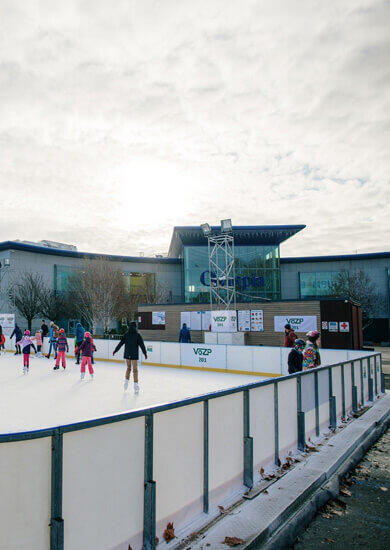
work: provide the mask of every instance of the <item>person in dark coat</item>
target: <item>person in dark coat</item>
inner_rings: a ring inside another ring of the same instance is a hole
[[[147,353],[142,336],[138,333],[135,322],[131,322],[128,331],[123,336],[113,352],[113,356],[124,344],[124,358],[126,361],[127,367],[124,385],[124,390],[126,391],[128,387],[131,372],[131,368],[133,367],[134,387],[135,394],[139,392],[138,375],[138,370],[139,348],[141,348],[142,352],[147,360]]]
[[[179,342],[182,343],[191,343],[191,335],[190,331],[187,327],[187,323],[183,323],[182,327],[179,334]]]
[[[44,344],[44,340],[47,336],[49,331],[47,324],[46,325],[45,320],[42,320],[41,328],[42,346],[42,351],[44,348],[43,349]]]
[[[80,347],[83,342],[84,338],[85,331],[83,327],[79,321],[76,325],[75,343],[76,357],[76,364],[80,364]]]
[[[303,355],[303,350],[305,346],[304,340],[300,339],[296,339],[294,348],[290,352],[288,356],[288,370],[289,374],[291,374],[302,371]]]
[[[10,337],[12,339],[13,336],[15,336],[15,343],[16,351],[14,355],[21,354],[21,349],[19,344],[18,343],[22,338],[22,332],[16,322],[15,325],[15,326],[13,331]]]

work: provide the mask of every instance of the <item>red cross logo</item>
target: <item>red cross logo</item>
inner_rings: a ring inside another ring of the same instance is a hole
[[[341,326],[343,329],[344,330],[348,328],[348,323],[344,322],[340,324],[342,325]]]

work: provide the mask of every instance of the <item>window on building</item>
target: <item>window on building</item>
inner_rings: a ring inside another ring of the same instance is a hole
[[[332,296],[331,291],[333,283],[335,282],[340,272],[341,271],[326,271],[322,272],[299,272],[300,294],[300,299],[313,298]]]

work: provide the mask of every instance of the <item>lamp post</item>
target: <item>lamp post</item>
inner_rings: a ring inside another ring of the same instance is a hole
[[[234,247],[234,237],[231,219],[225,219],[221,221],[220,232],[214,233],[209,224],[207,223],[201,225],[202,231],[208,242],[209,273],[210,279],[210,310],[213,310],[213,304],[217,309],[236,310],[235,266]]]

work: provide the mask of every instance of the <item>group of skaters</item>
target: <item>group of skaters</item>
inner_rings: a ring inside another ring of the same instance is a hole
[[[307,340],[306,342],[297,336],[290,324],[285,324],[285,336],[284,347],[292,348],[288,357],[288,372],[291,374],[305,370],[318,367],[321,365],[321,360],[318,342],[320,334],[317,330],[310,331],[306,334]]]
[[[43,319],[41,327],[32,338],[30,330],[22,331],[16,323],[10,338],[15,337],[15,355],[23,355],[23,373],[28,374],[30,365],[30,356],[33,349],[37,357],[42,357],[42,351],[45,338],[48,338],[49,350],[45,357],[49,359],[53,350],[55,363],[53,370],[59,370],[61,365],[66,370],[66,354],[69,350],[68,340],[64,329],[51,322],[49,328]],[[126,362],[126,370],[124,384],[124,391],[128,388],[131,373],[133,369],[134,387],[134,392],[139,393],[138,363],[140,347],[146,360],[147,353],[143,339],[137,330],[136,323],[132,322],[113,352],[114,356],[124,345],[124,358]],[[85,330],[79,321],[76,325],[75,338],[75,349],[76,365],[80,364],[81,355],[80,377],[82,381],[85,377],[86,364],[91,378],[94,379],[93,354],[97,349],[90,332]],[[0,335],[3,336],[2,329],[0,325]]]

